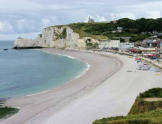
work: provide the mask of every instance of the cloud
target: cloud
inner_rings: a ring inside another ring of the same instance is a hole
[[[82,22],[87,21],[89,16],[90,16],[96,20],[94,21],[109,21],[115,19],[124,18],[126,17],[134,19],[143,17],[152,18],[158,18],[162,16],[162,7],[161,9],[162,1],[160,0],[88,0],[90,1],[84,0],[29,0],[0,0],[0,34],[6,35],[6,39],[9,35],[15,36],[25,34],[29,34],[37,32],[41,32],[42,28],[52,25],[62,24],[66,24],[76,22]]]
[[[0,32],[0,41],[3,40],[14,40],[19,37],[21,36],[22,38],[26,38],[33,39],[37,37],[38,33],[41,33],[39,32],[33,32],[31,33],[20,33],[22,34],[18,33],[9,34],[5,35],[7,34],[1,34]]]
[[[10,23],[4,22],[0,22],[0,33],[13,33],[13,29],[12,25],[8,24]]]

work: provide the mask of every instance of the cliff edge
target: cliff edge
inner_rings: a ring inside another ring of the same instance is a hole
[[[97,41],[89,37],[80,38],[79,34],[74,32],[70,27],[66,26],[49,26],[51,27],[44,28],[41,34],[38,35],[36,39],[27,39],[19,38],[15,40],[14,47],[15,49],[28,48],[42,48],[46,47],[53,48],[60,48],[77,49],[86,49],[87,45],[87,42],[91,41],[92,43],[96,43]]]

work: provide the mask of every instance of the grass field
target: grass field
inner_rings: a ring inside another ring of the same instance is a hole
[[[162,124],[162,100],[158,101],[154,101],[155,100],[153,99],[162,98],[162,88],[154,88],[140,94],[136,99],[136,100],[127,116],[119,116],[115,117],[105,118],[98,120],[94,121],[94,123],[92,124]],[[148,101],[144,100],[147,98],[152,99],[153,101]]]

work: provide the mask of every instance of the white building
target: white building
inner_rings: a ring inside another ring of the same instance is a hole
[[[160,44],[160,56],[162,59],[162,41]]]
[[[99,43],[99,48],[102,49],[116,48],[119,48],[120,46],[120,40],[100,40]]]
[[[121,27],[117,27],[117,32],[121,33],[123,30],[123,28]]]
[[[134,43],[131,43],[128,42],[124,43],[120,43],[120,48],[121,50],[125,50],[131,48],[132,48],[134,47]]]

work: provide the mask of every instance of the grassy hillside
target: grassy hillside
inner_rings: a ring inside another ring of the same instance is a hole
[[[110,39],[105,35],[102,33],[104,32],[99,29],[105,30],[108,28],[106,27],[105,26],[106,23],[75,23],[73,24],[68,25],[75,31],[73,32],[75,32],[79,34],[81,38],[86,37],[91,37],[95,39]]]
[[[122,116],[108,118],[104,118],[100,120],[96,120],[93,124],[162,124],[162,110],[156,110],[154,111],[148,112],[140,114],[130,115],[124,117]]]
[[[115,21],[117,22],[107,22],[85,23],[77,23],[67,25],[70,26],[75,32],[80,34],[81,37],[92,37],[96,39],[115,39],[118,37],[130,37],[130,41],[132,42],[141,41],[153,35],[152,32],[155,31],[162,32],[162,28],[158,25],[162,25],[162,18],[156,19],[145,19],[143,18],[135,20],[125,18],[121,19]],[[117,31],[117,27],[122,27],[123,29],[124,30],[120,33],[121,32],[115,32],[113,31]]]
[[[143,18],[134,20],[127,18],[123,18],[118,20],[110,22],[104,22],[86,23],[75,23],[66,25],[62,25],[50,26],[52,27],[56,27],[60,28],[64,26],[68,26],[72,28],[74,31],[75,32],[79,34],[81,38],[86,37],[91,37],[95,39],[111,39],[113,40],[118,39],[120,38],[122,42],[125,42],[122,37],[130,37],[130,42],[139,42],[149,37],[155,35],[151,32],[162,32],[162,26],[159,25],[162,25],[162,18],[154,19],[147,19]],[[122,27],[122,32],[118,32],[117,29],[118,27]]]
[[[136,99],[136,100],[129,113],[130,114],[135,114],[147,112],[158,109],[162,109],[162,100],[159,100],[159,101],[155,99],[162,98],[162,88],[153,88],[155,89],[151,89],[145,92],[140,94]],[[147,98],[150,101],[146,101]]]
[[[121,116],[115,117],[105,118],[98,120],[97,120],[92,124],[162,124],[162,92],[162,88],[153,88],[155,89],[151,89],[143,93],[142,93],[137,97],[135,102],[127,116]]]

